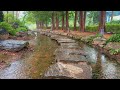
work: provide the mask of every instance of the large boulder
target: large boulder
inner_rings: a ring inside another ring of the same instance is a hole
[[[0,41],[0,49],[3,50],[13,51],[14,52],[19,51],[25,47],[27,47],[29,43],[27,41],[19,40],[4,40]]]
[[[2,28],[1,30],[0,28],[0,39],[3,40],[4,40],[8,39],[9,35],[8,31]]]
[[[86,64],[88,63],[85,62],[73,63],[57,62],[57,63],[51,66],[48,70],[48,71],[45,72],[44,77],[46,79],[92,79],[92,70],[90,66]]]

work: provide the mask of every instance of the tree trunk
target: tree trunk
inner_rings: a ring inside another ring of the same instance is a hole
[[[19,15],[19,11],[16,11],[16,21],[18,19]]]
[[[111,20],[112,22],[113,19],[114,11],[112,11]]]
[[[46,30],[48,26],[47,23],[47,19],[46,21]]]
[[[86,19],[86,13],[88,12],[84,11],[84,31],[85,31]]]
[[[63,12],[62,19],[62,30],[64,30],[64,14]]]
[[[80,11],[80,31],[84,32],[85,28],[85,22],[84,19],[85,21],[84,16],[84,11]]]
[[[58,30],[59,26],[59,20],[57,12],[56,14],[56,30]]]
[[[76,26],[77,16],[77,11],[75,11],[75,15],[74,22],[74,30],[76,30]]]
[[[70,30],[69,29],[69,22],[68,21],[69,17],[69,13],[70,12],[66,11],[66,31]]]
[[[99,28],[99,32],[102,34],[104,34],[105,29],[105,25],[106,15],[106,11],[101,11],[100,14],[100,19]]]
[[[8,10],[7,13],[7,22],[9,22],[8,17]]]
[[[38,30],[39,28],[39,23],[40,22],[36,21],[36,26]]]
[[[54,12],[53,10],[52,17],[52,30],[56,29],[55,28],[54,17]]]

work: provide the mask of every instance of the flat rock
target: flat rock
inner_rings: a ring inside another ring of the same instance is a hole
[[[54,55],[64,54],[67,55],[80,55],[87,56],[87,53],[80,49],[71,49],[65,48],[67,49],[61,48],[59,48],[55,50]]]
[[[79,62],[79,61],[83,62],[83,61],[87,62],[87,57],[82,55],[71,55],[73,54],[67,55],[63,53],[64,54],[60,54],[56,55],[55,59],[57,62],[61,61],[74,62]]]
[[[29,43],[27,41],[19,40],[2,40],[4,41],[0,41],[0,49],[2,50],[15,51],[19,51],[25,47],[27,47]]]
[[[57,40],[59,44],[60,43],[74,43],[76,41],[68,38],[64,39],[66,38],[61,39],[63,38]]]
[[[89,65],[88,66],[86,62],[72,63],[58,62],[57,63],[51,66],[47,71],[46,73],[45,71],[44,78],[47,79],[92,79],[92,70],[90,66]]]

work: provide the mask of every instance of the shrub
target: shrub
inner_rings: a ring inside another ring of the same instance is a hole
[[[86,26],[85,31],[94,32],[98,31],[98,26],[96,25],[92,25],[94,26]]]
[[[120,24],[106,24],[106,32],[119,33],[120,33]]]
[[[20,27],[16,29],[17,32],[24,31],[24,32],[29,30],[25,27]]]
[[[0,28],[3,28],[8,31],[11,35],[15,35],[16,34],[16,30],[12,28],[12,27],[9,23],[3,22],[0,23]]]
[[[120,42],[120,34],[113,34],[106,42],[106,43],[111,42]]]

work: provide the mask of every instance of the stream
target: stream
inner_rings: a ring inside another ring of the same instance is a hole
[[[40,79],[42,78],[42,74],[47,70],[50,65],[54,63],[54,54],[53,56],[54,51],[58,48],[58,45],[56,41],[52,40],[48,37],[43,35],[41,35],[38,33],[37,33],[35,38],[31,43],[35,44],[35,50],[31,53],[25,53],[24,57],[23,57],[19,60],[17,60],[11,63],[11,65],[5,68],[0,70],[0,79]],[[81,42],[79,42],[79,46],[88,54],[89,58],[87,59],[92,68],[93,79],[119,79],[120,77],[120,64],[116,62],[116,60],[111,59],[107,57],[103,54],[101,53],[96,49]]]

